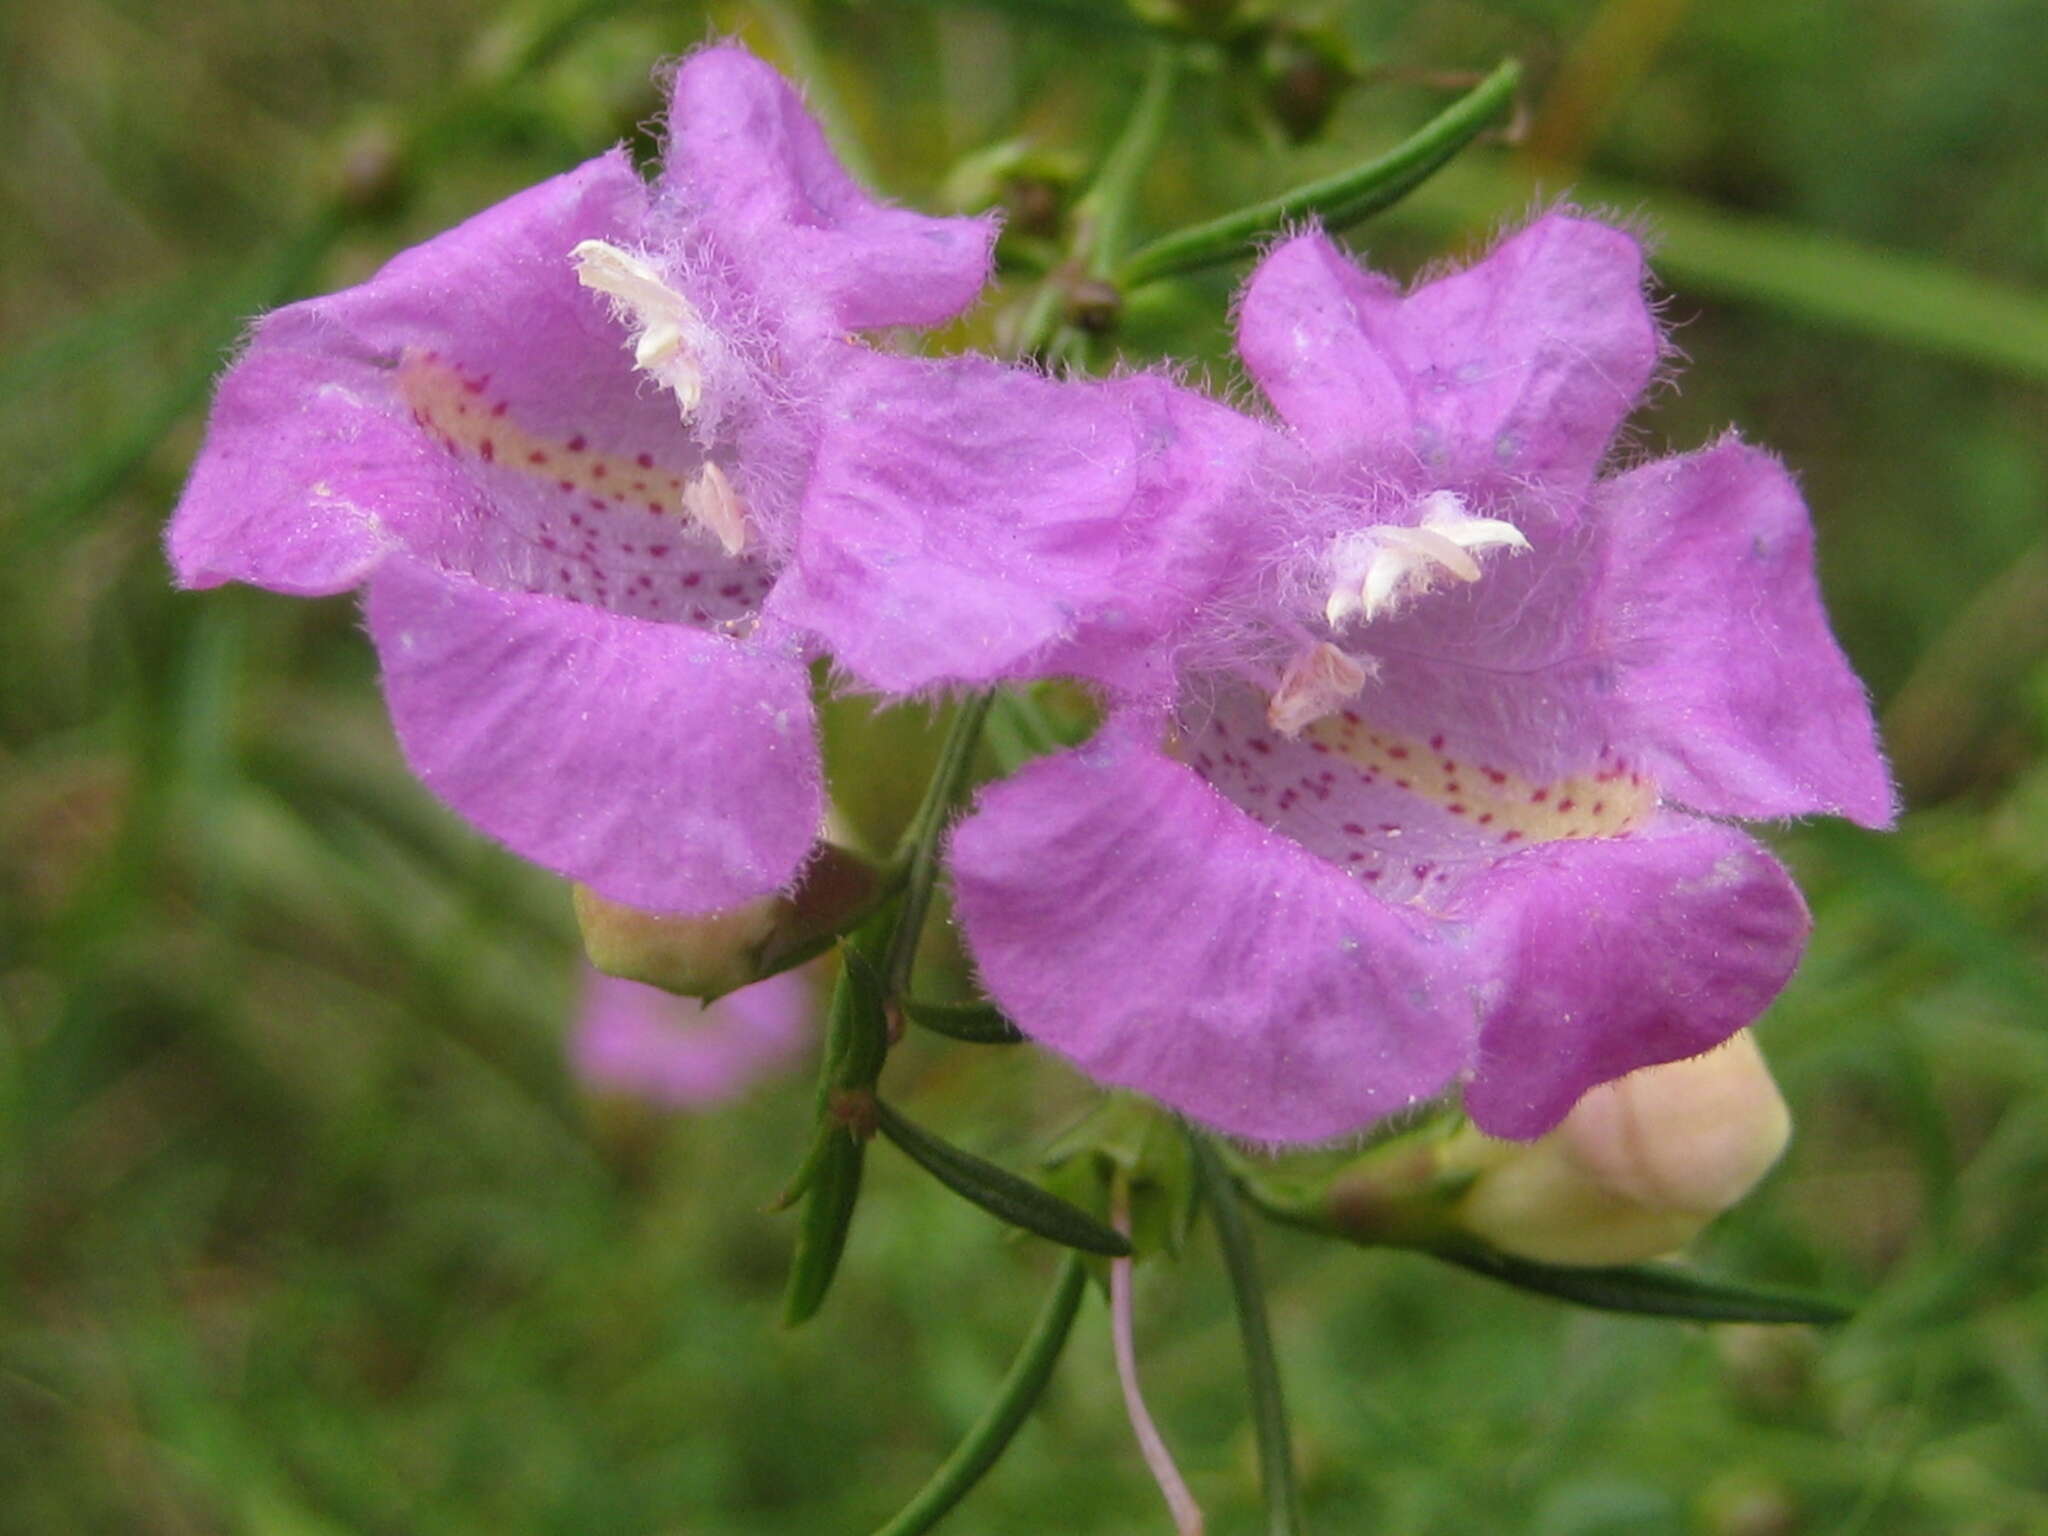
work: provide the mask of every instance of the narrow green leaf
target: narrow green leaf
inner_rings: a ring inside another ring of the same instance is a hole
[[[1210,1209],[1236,1302],[1251,1398],[1268,1536],[1300,1536],[1304,1523],[1291,1450],[1289,1424],[1277,1359],[1273,1348],[1257,1257],[1236,1184],[1207,1139],[1192,1130],[1188,1136],[1201,1189]]]
[[[845,1129],[836,1128],[826,1134],[804,1198],[795,1251],[785,1291],[783,1321],[786,1327],[798,1327],[816,1313],[831,1285],[841,1257],[859,1193],[864,1163],[864,1145]]]
[[[1830,1298],[1740,1285],[1666,1265],[1587,1267],[1547,1265],[1474,1245],[1465,1248],[1424,1250],[1447,1262],[1515,1287],[1597,1310],[1707,1322],[1837,1324],[1853,1316],[1853,1309]]]
[[[1127,1256],[1131,1250],[1128,1241],[1107,1225],[1028,1180],[953,1146],[904,1118],[879,1099],[876,1103],[878,1129],[903,1152],[950,1189],[1005,1222],[1067,1246],[1091,1253],[1114,1257]]]
[[[904,999],[902,1005],[905,1015],[913,1022],[935,1033],[960,1041],[979,1044],[1015,1044],[1024,1042],[1025,1036],[991,1003],[954,1004]]]
[[[1520,64],[1507,59],[1473,89],[1386,155],[1263,202],[1160,238],[1134,253],[1116,272],[1117,285],[1127,291],[1161,278],[1238,258],[1251,252],[1263,241],[1298,221],[1317,217],[1327,229],[1337,230],[1393,205],[1442,167],[1510,106],[1520,82]]]
[[[994,1465],[1041,1396],[1062,1351],[1085,1288],[1087,1267],[1078,1254],[1071,1252],[1064,1258],[1053,1288],[988,1409],[909,1504],[876,1532],[876,1536],[921,1536],[951,1510]]]

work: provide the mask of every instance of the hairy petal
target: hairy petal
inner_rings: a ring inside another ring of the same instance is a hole
[[[895,692],[1065,670],[1131,688],[1146,679],[1167,687],[1166,658],[1153,648],[1230,569],[1244,538],[1244,467],[1269,434],[1236,414],[1150,376],[1099,383],[1063,383],[976,357],[923,360],[875,355],[849,367],[839,385],[806,499],[796,562],[769,604],[769,613],[823,638],[841,664],[867,685]]]
[[[1253,269],[1238,306],[1238,347],[1250,373],[1281,416],[1318,458],[1335,459],[1409,453],[1415,426],[1409,378],[1394,345],[1403,297],[1394,282],[1356,266],[1327,235],[1312,231],[1279,244]]]
[[[317,354],[259,343],[222,381],[202,450],[168,530],[168,557],[181,586],[205,588],[236,580],[303,597],[353,589],[399,543],[394,532],[416,509],[461,506],[467,497],[462,477],[441,451],[388,408],[381,394],[367,398],[335,379],[332,361]]]
[[[1643,746],[1653,775],[1674,800],[1704,812],[1753,818],[1835,812],[1872,827],[1893,822],[1895,799],[1866,696],[1830,632],[1815,577],[1812,527],[1798,488],[1778,460],[1731,437],[1699,452],[1650,464],[1604,485],[1597,494],[1609,551],[1602,619],[1614,651],[1627,736]]]
[[[1469,1062],[1473,1028],[1465,1001],[1441,988],[1422,918],[1377,901],[1339,871],[1250,820],[1182,766],[1151,751],[1136,728],[1115,724],[1086,749],[1039,762],[987,792],[951,841],[957,909],[988,994],[1029,1034],[1101,1081],[1136,1089],[1226,1133],[1269,1142],[1307,1142],[1344,1134],[1437,1092]],[[1440,952],[1453,959],[1460,941],[1446,929]]]
[[[581,238],[637,239],[645,209],[645,190],[623,152],[615,151],[507,199],[393,260],[363,285],[285,307],[264,318],[222,384],[203,449],[170,528],[168,550],[181,581],[196,586],[237,579],[296,594],[332,593],[358,583],[387,551],[403,546],[474,568],[515,567],[524,561],[522,533],[558,515],[557,502],[580,508],[589,488],[557,489],[564,465],[522,477],[509,452],[486,464],[476,452],[502,426],[558,444],[588,432],[597,452],[668,451],[680,436],[673,410],[641,389],[604,302],[579,286],[567,252]],[[432,403],[418,395],[423,377],[448,397]]]
[[[547,595],[499,592],[400,557],[381,566],[368,588],[368,621],[383,664],[385,692],[401,744],[414,771],[455,810],[523,856],[632,906],[691,914],[730,906],[781,887],[793,877],[817,835],[822,805],[807,674],[802,665],[696,628],[637,620]]]
[[[1413,454],[1424,477],[1455,485],[1537,484],[1575,491],[1589,482],[1615,433],[1650,381],[1662,350],[1658,329],[1644,294],[1645,266],[1640,245],[1624,230],[1555,212],[1508,237],[1475,265],[1425,285],[1404,299],[1384,280],[1358,270],[1320,233],[1305,234],[1277,248],[1251,276],[1240,308],[1240,344],[1247,363],[1271,401],[1319,455],[1348,457],[1393,448]]]
[[[1587,1090],[1637,1069],[1698,1054],[1754,1021],[1791,977],[1810,926],[1806,908],[1787,872],[1769,853],[1739,831],[1674,815],[1633,836],[1552,843],[1507,859],[1470,888],[1466,916],[1478,930],[1474,949],[1486,1003],[1476,1065],[1464,1099],[1473,1118],[1489,1135],[1531,1139],[1555,1126]]]
[[[841,329],[940,324],[971,304],[988,280],[996,225],[992,218],[933,218],[877,202],[848,175],[794,89],[774,70],[737,46],[708,47],[690,57],[675,75],[662,192],[711,231],[763,289],[823,313]]]
[[[593,1087],[633,1095],[669,1109],[703,1108],[734,1097],[755,1082],[792,1063],[806,1041],[815,999],[801,973],[787,972],[753,984],[708,1005],[591,970],[586,976],[582,1004],[571,1040],[571,1057],[578,1075]]]

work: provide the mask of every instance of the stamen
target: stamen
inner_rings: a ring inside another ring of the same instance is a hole
[[[1371,674],[1371,668],[1328,642],[1318,642],[1298,652],[1288,665],[1268,703],[1267,720],[1271,729],[1291,739],[1311,724],[1336,710],[1359,693]]]
[[[1462,496],[1440,489],[1422,499],[1423,516],[1417,524],[1376,524],[1343,536],[1333,549],[1329,562],[1335,578],[1325,609],[1325,619],[1335,628],[1358,614],[1368,622],[1394,612],[1412,598],[1428,593],[1444,575],[1463,583],[1477,582],[1483,571],[1477,556],[1496,549],[1526,550],[1530,547],[1524,535],[1511,522],[1468,516]]]
[[[643,260],[602,241],[585,240],[571,251],[582,285],[612,298],[617,315],[632,331],[635,365],[673,390],[685,419],[697,410],[703,399],[704,377],[701,359],[712,344],[711,333],[698,313],[684,296],[666,284],[656,269]]]
[[[682,491],[683,510],[717,538],[728,555],[737,556],[744,552],[749,542],[749,533],[744,504],[717,463],[707,461],[698,476]]]

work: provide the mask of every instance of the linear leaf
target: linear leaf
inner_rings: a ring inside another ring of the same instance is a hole
[[[902,1003],[904,1013],[911,1021],[928,1030],[959,1041],[981,1044],[1020,1044],[1027,1038],[991,1003],[944,1003],[905,999]]]
[[[1131,1253],[1128,1241],[1104,1223],[1026,1179],[960,1149],[907,1120],[886,1103],[876,1101],[878,1128],[892,1143],[951,1190],[1005,1222],[1067,1246],[1098,1255],[1121,1257]]]
[[[1831,1298],[1748,1286],[1663,1264],[1598,1267],[1548,1265],[1475,1245],[1466,1248],[1425,1250],[1450,1263],[1518,1288],[1597,1310],[1707,1322],[1836,1324],[1848,1320],[1854,1309]]]

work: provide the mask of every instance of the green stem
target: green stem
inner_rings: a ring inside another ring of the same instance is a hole
[[[1052,1291],[988,1409],[927,1483],[901,1511],[877,1531],[875,1536],[920,1536],[947,1514],[995,1464],[1042,1394],[1065,1344],[1085,1287],[1087,1268],[1078,1254],[1069,1253],[1063,1261]]]
[[[1180,52],[1174,45],[1157,44],[1148,59],[1145,79],[1132,113],[1102,162],[1089,189],[1076,204],[1074,216],[1075,240],[1067,261],[1040,283],[1027,308],[1011,350],[1018,357],[1056,355],[1070,349],[1060,344],[1076,335],[1065,323],[1073,283],[1079,274],[1106,281],[1124,249],[1139,184],[1163,137],[1180,71]]]
[[[1304,1526],[1293,1468],[1288,1421],[1277,1361],[1273,1348],[1255,1250],[1236,1185],[1205,1137],[1190,1131],[1198,1178],[1210,1211],[1231,1282],[1239,1320],[1251,1396],[1269,1536],[1300,1536]]]
[[[966,781],[993,695],[982,691],[959,704],[923,800],[899,842],[896,865],[904,871],[904,895],[882,970],[885,989],[892,998],[907,990],[913,963],[936,885],[940,839]]]
[[[1075,207],[1081,256],[1089,276],[1108,279],[1125,249],[1140,186],[1164,135],[1180,73],[1180,49],[1162,42],[1151,50],[1139,96],[1121,133],[1105,157],[1092,186]]]
[[[1433,174],[1510,106],[1520,81],[1520,64],[1510,59],[1496,68],[1484,81],[1388,154],[1333,176],[1307,184],[1281,196],[1158,239],[1132,255],[1116,272],[1117,285],[1127,291],[1164,277],[1243,256],[1290,225],[1313,216],[1333,232],[1392,205]]]

